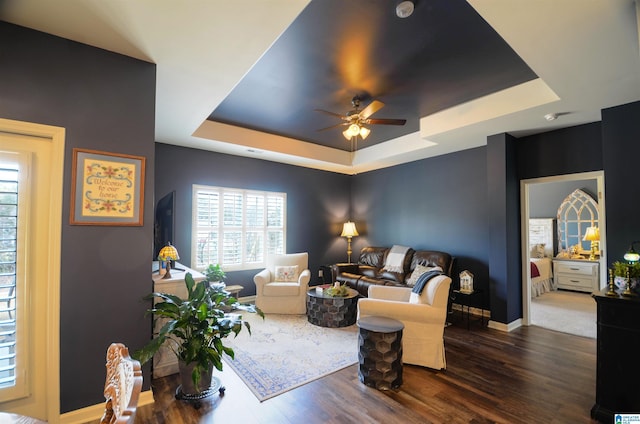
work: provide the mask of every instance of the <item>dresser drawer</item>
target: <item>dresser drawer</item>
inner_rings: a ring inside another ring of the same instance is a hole
[[[589,276],[584,277],[577,275],[557,275],[557,284],[559,288],[563,288],[572,290],[589,291],[594,290],[593,283],[593,278]]]
[[[565,273],[571,274],[575,276],[582,275],[588,276],[592,276],[596,274],[597,264],[590,264],[592,263],[583,264],[571,262],[555,262],[555,272],[560,274]]]

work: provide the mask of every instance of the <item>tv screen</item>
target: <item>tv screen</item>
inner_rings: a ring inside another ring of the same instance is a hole
[[[154,260],[156,260],[161,249],[164,246],[169,242],[174,243],[174,231],[175,191],[173,191],[163,197],[157,202],[155,212],[154,241]]]

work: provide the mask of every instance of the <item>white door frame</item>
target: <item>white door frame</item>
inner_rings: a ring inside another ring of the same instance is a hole
[[[46,403],[37,409],[46,412],[46,416],[40,418],[54,423],[59,421],[60,413],[60,284],[61,242],[65,133],[65,128],[4,119],[0,119],[0,132],[31,137],[37,137],[40,141],[47,141],[51,143],[50,156],[44,159],[48,161],[49,171],[46,189],[50,193],[48,205],[40,205],[48,215],[48,230],[46,240],[48,251],[45,257],[39,257],[39,265],[46,266],[46,279],[41,287],[45,287],[46,300],[44,305],[38,305],[40,311],[44,317],[44,350],[37,352],[36,361],[40,364],[45,364],[43,375],[39,375],[36,381],[44,387],[45,398],[38,401]],[[30,405],[18,403],[2,409],[29,415]]]
[[[523,325],[531,325],[530,318],[531,297],[530,268],[528,265],[530,261],[529,236],[529,223],[530,213],[529,208],[530,186],[536,184],[580,180],[595,179],[597,183],[597,197],[599,212],[600,246],[606,246],[606,225],[605,206],[604,183],[604,171],[593,171],[588,172],[521,180],[520,184],[521,198],[521,229],[522,283],[522,293],[523,315],[522,319]],[[601,249],[601,255],[599,259],[600,267],[600,289],[606,285],[607,277],[607,249]]]

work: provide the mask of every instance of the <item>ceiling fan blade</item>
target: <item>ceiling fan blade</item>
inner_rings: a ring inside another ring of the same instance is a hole
[[[381,101],[374,100],[366,107],[360,112],[360,117],[361,115],[362,119],[366,119],[373,114],[379,110],[384,106],[384,103],[380,102]]]
[[[343,122],[345,123],[339,123],[331,126],[316,130],[318,132],[327,130],[335,128],[341,126],[345,126],[350,124],[347,122]]]
[[[346,119],[348,118],[343,115],[328,111],[321,109],[313,109],[316,111],[324,113],[332,116],[337,117],[344,120],[348,120]]]
[[[366,124],[377,125],[405,125],[406,121],[405,119],[367,119],[364,121]]]

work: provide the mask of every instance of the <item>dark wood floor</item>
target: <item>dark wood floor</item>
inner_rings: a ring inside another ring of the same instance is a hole
[[[524,327],[508,333],[477,326],[468,331],[464,325],[456,324],[445,329],[447,370],[438,372],[424,368],[404,364],[404,383],[399,390],[383,392],[367,387],[359,382],[355,365],[261,403],[231,369],[227,369],[220,376],[227,390],[223,398],[216,395],[208,399],[198,411],[192,405],[173,399],[178,382],[173,376],[155,380],[153,384],[155,403],[138,408],[135,424],[155,424],[212,423],[217,422],[278,424],[359,423],[591,423],[590,410],[595,400],[596,340],[568,335],[536,327]]]

